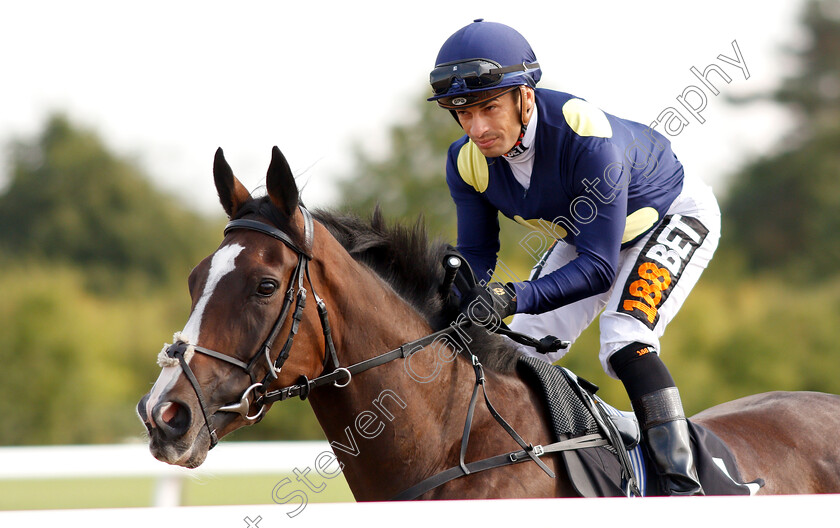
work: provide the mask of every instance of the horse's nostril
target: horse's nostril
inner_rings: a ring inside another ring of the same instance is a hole
[[[185,434],[189,427],[190,423],[190,412],[188,408],[182,404],[172,401],[159,403],[153,411],[154,421],[165,433],[168,437],[177,437]]]
[[[177,403],[169,402],[164,407],[161,413],[161,417],[165,423],[170,424],[176,417],[178,413],[179,407]]]

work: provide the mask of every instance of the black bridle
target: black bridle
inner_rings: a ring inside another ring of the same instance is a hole
[[[190,350],[206,355],[233,365],[245,371],[250,376],[250,384],[243,393],[238,403],[222,406],[216,411],[238,413],[247,421],[256,422],[261,419],[268,404],[277,401],[267,397],[267,389],[278,377],[289,355],[302,318],[307,296],[304,280],[308,280],[317,305],[325,340],[324,368],[331,358],[339,380],[346,373],[347,380],[344,384],[334,383],[338,387],[346,386],[351,375],[347,369],[340,367],[332,338],[325,302],[315,293],[309,273],[308,265],[312,258],[312,245],[314,233],[312,216],[306,208],[299,206],[304,222],[303,248],[277,227],[253,220],[239,219],[230,221],[225,228],[224,235],[236,229],[256,231],[281,241],[297,254],[298,261],[291,276],[282,308],[271,330],[259,349],[248,363],[226,354],[180,340],[167,347],[165,354],[171,358],[177,359],[196,394],[210,438],[211,449],[219,442],[213,423],[213,415],[209,411],[201,388],[185,357]],[[271,360],[272,349],[280,331],[285,323],[293,304],[294,308],[290,330],[282,349],[275,360]],[[264,364],[267,369],[265,376],[258,382],[257,369]],[[260,405],[255,414],[249,414],[252,404]]]

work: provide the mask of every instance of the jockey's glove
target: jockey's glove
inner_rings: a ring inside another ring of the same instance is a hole
[[[513,283],[503,284],[495,281],[484,286],[477,285],[467,292],[462,298],[459,310],[473,323],[490,328],[496,328],[501,324],[503,319],[516,313],[516,297]]]

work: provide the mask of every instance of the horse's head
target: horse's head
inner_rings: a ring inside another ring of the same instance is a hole
[[[257,422],[271,404],[265,395],[273,387],[291,385],[302,376],[315,377],[322,371],[324,356],[320,353],[287,355],[293,338],[316,317],[303,317],[306,293],[303,287],[312,250],[313,224],[308,212],[299,205],[299,193],[289,166],[279,149],[274,147],[266,181],[268,197],[255,200],[234,175],[219,148],[214,163],[214,177],[220,201],[231,219],[220,247],[195,267],[188,280],[193,309],[183,330],[175,334],[173,344],[165,346],[157,358],[162,370],[151,391],[140,400],[137,410],[149,433],[151,452],[161,461],[188,467],[198,467],[219,438],[238,428]],[[314,343],[316,332],[302,331],[295,341],[295,350],[324,351],[323,343]],[[311,302],[306,312],[315,312]]]

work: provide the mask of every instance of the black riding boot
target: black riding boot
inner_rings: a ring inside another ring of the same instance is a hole
[[[678,390],[673,386],[644,396],[632,402],[635,413],[640,422],[650,458],[653,461],[664,495],[704,495],[697,473],[694,459],[691,449],[688,425],[683,412]]]
[[[610,359],[611,366],[625,387],[643,432],[643,436],[665,495],[702,495],[703,491],[698,478],[690,443],[690,437],[678,390],[672,377],[655,350],[641,343],[634,343],[616,352]]]

